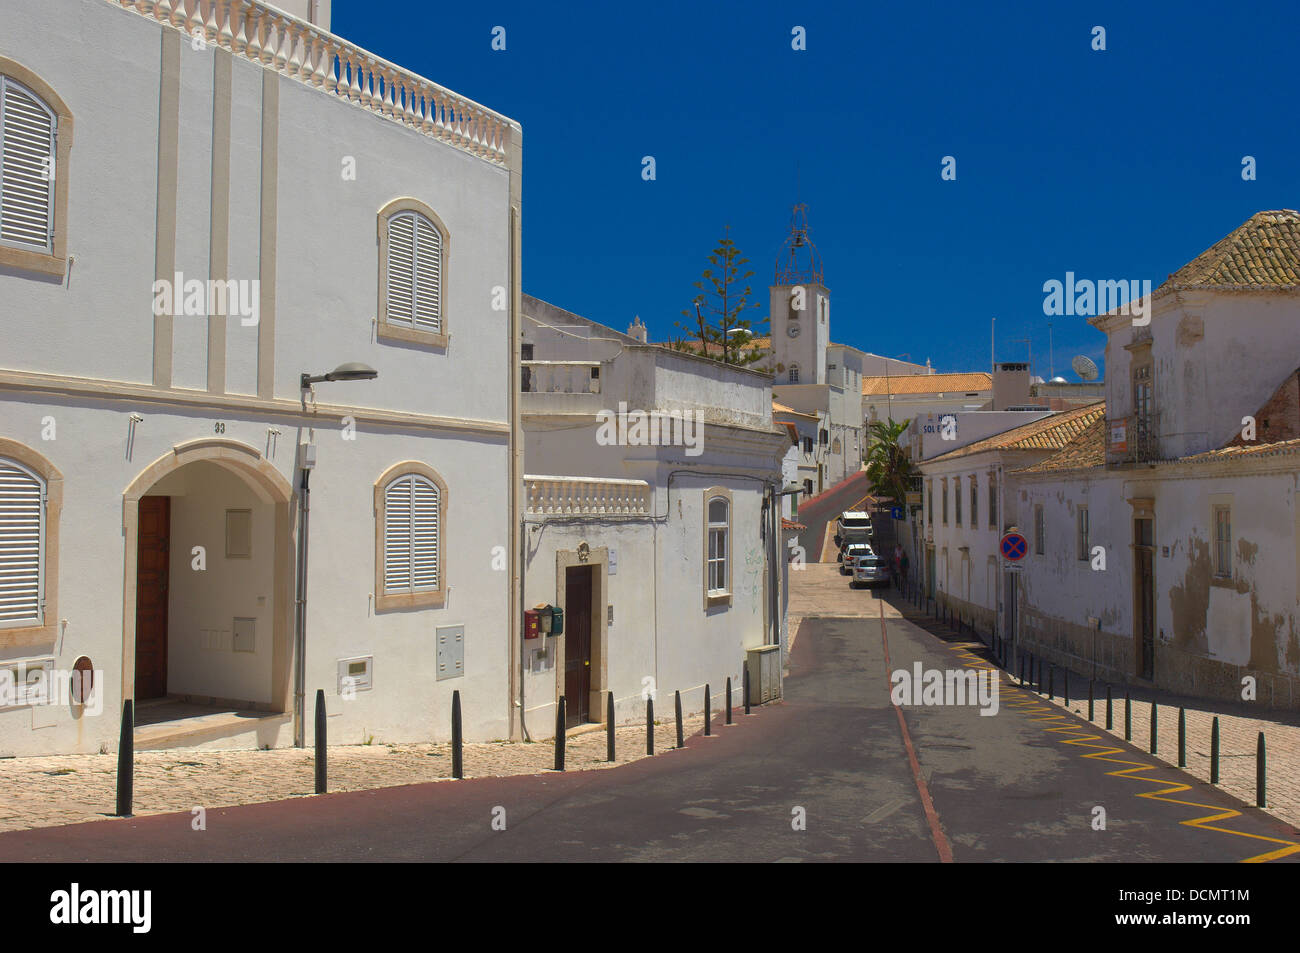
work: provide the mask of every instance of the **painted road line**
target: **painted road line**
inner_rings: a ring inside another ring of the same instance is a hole
[[[901,708],[893,700],[891,691],[890,700],[897,717],[914,779],[931,832],[932,839],[942,863],[953,863],[953,858],[951,848],[940,824],[936,809],[920,770],[914,747]],[[880,602],[880,617],[885,666],[884,670],[888,682],[891,668],[884,611],[884,599]]]
[[[1098,749],[1084,754],[1079,757],[1128,766],[1117,770],[1107,771],[1107,775],[1164,786],[1159,789],[1133,793],[1136,797],[1210,811],[1206,816],[1181,820],[1180,824],[1200,830],[1212,831],[1282,845],[1278,849],[1242,859],[1241,863],[1258,863],[1271,861],[1300,852],[1300,842],[1250,833],[1219,826],[1213,823],[1246,816],[1239,810],[1166,796],[1195,790],[1191,785],[1179,781],[1170,782],[1140,775],[1153,770],[1173,770],[1167,766],[1129,760],[1115,755],[1128,755],[1127,750],[1106,742],[1103,736],[1070,722],[1078,717],[1040,699],[1033,693],[1016,686],[1009,678],[1001,678],[1002,670],[970,651],[977,645],[983,650],[983,643],[968,643],[948,647],[970,661],[962,662],[966,667],[997,672],[1005,687],[1001,690],[1012,695],[1005,703],[1008,707],[1028,713],[1035,722],[1061,722],[1050,726],[1043,725],[1043,730],[1054,733],[1054,739],[1060,743]],[[1063,733],[1076,737],[1059,737]]]

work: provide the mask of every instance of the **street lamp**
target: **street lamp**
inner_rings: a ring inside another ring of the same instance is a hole
[[[305,747],[305,665],[309,499],[309,475],[315,464],[314,445],[300,445],[301,461],[301,476],[299,501],[298,570],[297,583],[295,651],[294,744],[300,748]],[[305,372],[300,375],[301,391],[311,390],[313,384],[320,382],[371,380],[377,378],[378,372],[369,366],[356,362],[348,362],[323,375],[312,375]]]

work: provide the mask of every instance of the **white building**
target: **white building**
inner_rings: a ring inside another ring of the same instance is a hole
[[[116,745],[123,699],[138,702],[138,744],[281,745],[310,738],[314,692],[325,689],[331,742],[446,738],[453,690],[462,692],[467,738],[499,738],[512,732],[511,669],[517,657],[521,449],[515,443],[521,131],[516,123],[326,33],[329,4],[311,4],[316,26],[262,3],[125,3],[108,0],[0,0],[0,73],[4,150],[0,238],[0,512],[0,682],[85,667],[100,673],[87,704],[33,705],[24,697],[0,711],[0,752],[91,752]],[[377,370],[371,382],[301,382],[351,361]],[[304,464],[312,463],[308,538]]]
[[[777,504],[790,436],[773,422],[770,375],[642,342],[640,333],[626,335],[525,295],[523,407],[527,501],[523,542],[525,606],[552,605],[564,609],[564,634],[525,639],[522,649],[524,722],[531,738],[553,734],[558,698],[564,695],[568,723],[605,722],[607,696],[614,694],[616,721],[645,717],[644,692],[656,691],[662,713],[678,689],[688,712],[702,708],[704,685],[709,684],[715,705],[724,704],[725,680],[732,677],[735,703],[741,703],[742,668],[750,652],[770,653],[779,667],[784,607],[784,545]]]

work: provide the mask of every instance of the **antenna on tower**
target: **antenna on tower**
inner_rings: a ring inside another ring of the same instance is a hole
[[[778,256],[775,272],[775,285],[796,285],[808,283],[824,284],[822,262],[818,251],[808,235],[807,206],[800,202],[793,207],[789,233]],[[799,249],[807,249],[806,254],[800,254]]]

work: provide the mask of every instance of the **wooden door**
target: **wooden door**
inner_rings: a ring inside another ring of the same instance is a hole
[[[162,496],[146,496],[139,501],[136,600],[136,651],[135,696],[137,701],[166,695],[170,498]]]
[[[1154,676],[1155,616],[1154,591],[1154,545],[1153,520],[1139,517],[1134,524],[1135,561],[1134,572],[1136,623],[1139,650],[1138,667],[1140,677],[1151,680]]]
[[[589,704],[591,684],[592,566],[566,567],[565,616],[565,676],[566,724],[570,726],[589,721]]]

